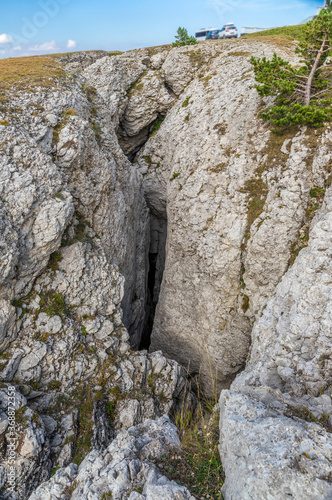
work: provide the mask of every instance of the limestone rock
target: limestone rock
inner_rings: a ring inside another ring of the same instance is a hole
[[[300,500],[306,497],[315,500],[329,499],[332,495],[332,487],[330,481],[332,471],[331,464],[331,435],[318,425],[294,420],[268,408],[261,402],[238,392],[223,390],[221,398],[221,455],[225,469],[226,481],[222,489],[222,494],[226,500],[270,498],[274,500],[282,500],[289,497],[295,500]]]
[[[275,50],[284,57],[289,48],[243,38],[233,43],[218,42],[174,49],[167,47],[134,50],[117,56],[101,52],[65,55],[59,62],[67,73],[63,81],[54,79],[50,88],[8,89],[6,107],[0,106],[0,121],[8,119],[9,126],[0,126],[0,345],[1,351],[0,432],[3,445],[8,425],[4,408],[6,386],[10,381],[17,388],[19,414],[26,425],[20,435],[22,446],[16,461],[21,474],[13,493],[8,491],[7,471],[0,469],[0,484],[6,498],[53,498],[70,493],[73,498],[82,498],[107,493],[108,483],[117,498],[190,498],[190,493],[164,478],[149,460],[149,454],[159,456],[174,431],[167,420],[143,422],[171,413],[182,402],[186,388],[186,371],[177,361],[201,379],[201,388],[211,395],[213,386],[227,388],[244,366],[252,343],[247,368],[235,381],[230,392],[222,393],[221,450],[226,471],[225,498],[237,500],[249,490],[255,496],[278,498],[279,493],[299,495],[306,480],[311,495],[329,496],[330,437],[321,424],[328,426],[326,415],[331,413],[330,318],[330,192],[319,211],[329,181],[331,158],[331,127],[315,131],[303,128],[287,137],[274,137],[258,118],[262,103],[255,89],[250,54],[271,56]],[[299,418],[298,406],[316,422],[309,424]],[[50,470],[61,467],[50,480]],[[241,470],[241,481],[233,475]],[[275,436],[270,422],[276,422]],[[253,450],[254,462],[246,450]]]
[[[15,394],[15,420],[16,424],[15,431],[7,432],[5,431],[0,434],[0,453],[1,457],[0,478],[0,483],[1,495],[3,499],[18,500],[22,498],[26,498],[30,491],[35,488],[38,484],[48,478],[51,469],[50,450],[43,420],[39,417],[38,413],[28,407],[26,398],[16,389]],[[8,425],[8,386],[6,385],[4,389],[0,389],[0,414],[1,422],[0,429],[3,428],[3,424],[7,421]],[[11,450],[12,448],[16,454],[15,461],[15,486],[13,493],[6,486],[8,479],[9,469],[7,465],[13,456]],[[21,476],[25,480],[18,480]]]
[[[332,292],[330,278],[331,274],[332,230],[332,187],[327,190],[323,205],[312,222],[308,246],[301,251],[294,264],[284,276],[253,329],[251,350],[245,371],[238,375],[231,387],[231,391],[222,391],[220,402],[221,412],[220,423],[221,427],[220,448],[226,474],[226,482],[222,492],[226,500],[234,500],[240,498],[266,498],[281,499],[291,494],[292,498],[328,499],[332,497],[331,476],[332,425],[331,384],[331,330]]]
[[[172,89],[178,94],[182,92],[177,103],[171,108],[156,134],[152,136],[138,155],[137,167],[144,177],[145,196],[151,212],[160,220],[167,221],[166,257],[154,323],[150,350],[160,349],[186,367],[190,359],[190,372],[201,377],[200,385],[208,392],[214,384],[219,388],[228,387],[235,376],[244,367],[249,348],[252,325],[289,266],[297,242],[306,233],[307,215],[313,205],[310,193],[311,187],[324,185],[331,156],[325,145],[331,138],[329,126],[321,136],[304,128],[288,140],[271,135],[257,118],[260,99],[255,90],[249,55],[253,49],[256,55],[271,56],[276,47],[240,40],[235,48],[230,44],[206,44],[170,52],[164,64],[166,82],[173,85],[172,74],[181,87]]]
[[[175,428],[166,417],[161,417],[157,421],[147,420],[145,423],[121,433],[117,437],[104,452],[93,451],[89,454],[78,468],[73,464],[64,469],[60,469],[48,482],[44,482],[29,498],[29,500],[50,500],[56,496],[60,497],[65,491],[70,492],[69,499],[77,499],[100,498],[103,494],[107,494],[115,500],[127,498],[133,499],[166,500],[195,500],[187,489],[179,486],[162,475],[154,464],[148,460],[161,458],[167,449],[178,448],[180,443]]]
[[[24,460],[25,480],[18,480],[14,494],[7,497],[15,500],[22,490],[27,495],[50,473],[51,467],[67,467],[74,458],[81,461],[90,450],[104,450],[121,430],[172,411],[183,401],[186,383],[186,372],[175,361],[167,360],[160,351],[149,355],[146,351],[134,352],[130,351],[129,336],[121,321],[121,305],[123,294],[123,279],[116,268],[108,262],[102,248],[88,243],[77,242],[59,249],[56,262],[38,278],[31,293],[22,299],[16,343],[8,349],[2,365],[1,379],[5,381],[15,380],[26,396],[21,405],[26,407],[26,415],[34,422],[41,422],[43,440],[39,446],[40,437],[29,434],[21,451]],[[34,474],[34,466],[39,463],[35,455],[42,456],[44,441],[47,452],[47,460],[38,473]],[[5,431],[7,426],[5,417],[0,426]],[[6,489],[6,474],[2,484]],[[15,463],[20,468],[20,460]]]

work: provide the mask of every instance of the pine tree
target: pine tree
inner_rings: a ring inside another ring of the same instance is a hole
[[[176,42],[173,42],[171,46],[176,47],[188,45],[196,45],[198,42],[195,37],[191,36],[189,38],[188,31],[184,28],[179,27],[177,31]]]
[[[261,114],[262,118],[280,127],[290,126],[296,124],[309,124],[313,126],[318,126],[332,119],[331,99],[332,93],[331,71],[326,62],[332,48],[332,8],[329,1],[327,7],[320,12],[316,19],[308,23],[303,30],[303,39],[298,45],[295,52],[301,55],[301,66],[294,68],[289,62],[274,54],[272,60],[252,57],[250,62],[253,64],[257,85],[254,85],[261,96],[276,96],[274,104],[266,111]]]

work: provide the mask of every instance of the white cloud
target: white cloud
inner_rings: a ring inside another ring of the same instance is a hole
[[[0,44],[8,44],[13,42],[13,40],[11,36],[5,33],[1,34],[0,35]]]
[[[68,40],[67,47],[68,48],[75,48],[77,46],[77,42],[73,40]]]
[[[16,46],[15,48],[14,46],[12,50],[14,51],[18,51],[22,50],[22,47],[20,46]]]
[[[50,42],[46,42],[42,44],[33,46],[28,49],[30,51],[48,51],[57,50],[56,43],[54,40]]]

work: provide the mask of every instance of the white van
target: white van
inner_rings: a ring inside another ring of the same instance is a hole
[[[198,40],[196,41],[201,41],[205,40],[208,33],[210,31],[218,30],[218,28],[215,28],[212,27],[208,28],[203,28],[198,31],[195,34],[195,38]]]

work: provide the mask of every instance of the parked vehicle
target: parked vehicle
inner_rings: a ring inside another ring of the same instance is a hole
[[[216,29],[216,30],[209,31],[206,36],[206,40],[213,39],[218,39],[219,32],[221,31],[220,29]]]
[[[206,40],[207,34],[212,31],[218,30],[218,28],[214,28],[210,27],[211,28],[203,28],[195,33],[195,38],[199,41],[201,41]]]
[[[228,23],[226,24],[225,24],[219,33],[218,36],[220,39],[224,39],[237,38],[238,36],[238,31],[234,24],[232,23]]]

